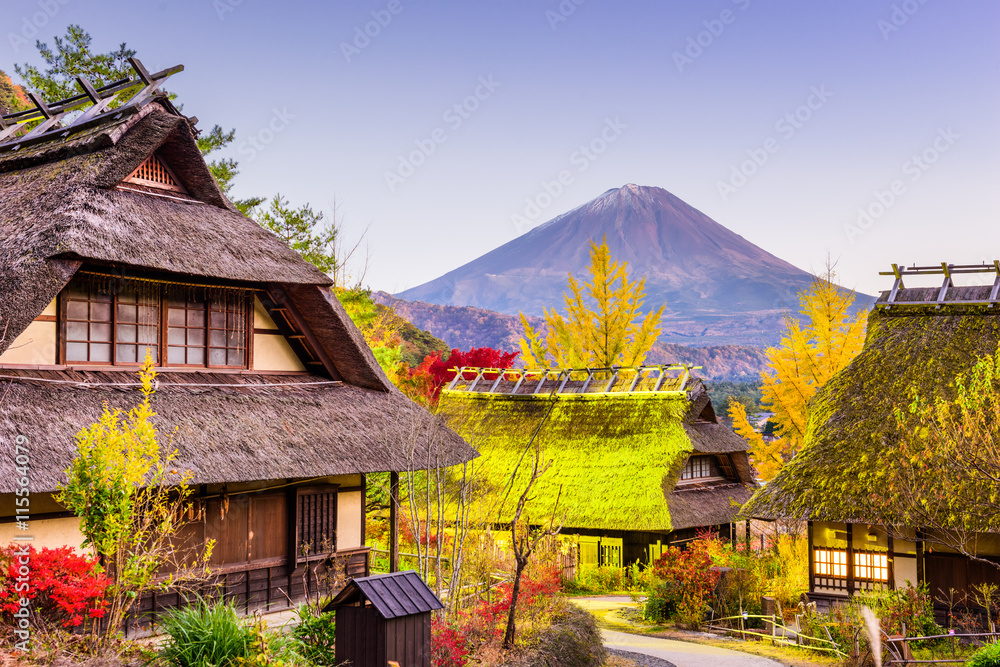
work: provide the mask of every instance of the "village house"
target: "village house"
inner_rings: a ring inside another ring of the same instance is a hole
[[[984,533],[970,535],[969,549],[981,560],[973,560],[946,546],[947,541],[926,526],[873,526],[869,489],[859,482],[859,471],[879,466],[891,475],[898,458],[894,445],[899,441],[894,411],[910,405],[914,387],[926,398],[952,396],[955,375],[969,370],[976,357],[996,353],[1000,337],[1000,265],[957,266],[944,264],[938,267],[893,268],[893,288],[882,293],[868,317],[866,342],[860,354],[818,391],[810,405],[810,420],[803,449],[743,508],[744,515],[764,520],[797,519],[808,521],[809,557],[809,598],[825,608],[860,591],[926,584],[933,597],[939,600],[954,588],[958,600],[980,582],[1000,583],[1000,571],[988,561],[1000,562],[1000,535]],[[952,277],[959,274],[972,279],[986,275],[993,284],[976,286],[955,286]],[[929,288],[905,287],[904,281],[927,280],[943,279],[942,286]]]
[[[705,529],[735,539],[734,516],[756,488],[745,441],[719,421],[704,383],[682,366],[649,366],[640,368],[528,371],[513,369],[500,374],[484,369],[464,369],[441,394],[439,410],[451,427],[476,446],[482,456],[476,463],[476,474],[497,504],[491,506],[496,524],[509,523],[531,467],[533,436],[551,467],[538,481],[529,506],[531,524],[542,524],[553,517],[563,524],[562,535],[575,545],[580,566],[625,567],[636,563],[647,565],[659,557],[665,545],[680,545]]]
[[[96,90],[84,81],[86,94],[48,106],[35,97],[35,110],[4,116],[0,128],[0,469],[0,543],[29,538],[35,547],[82,544],[79,520],[52,499],[75,453],[74,434],[99,418],[103,404],[128,409],[139,401],[136,370],[149,352],[159,373],[153,404],[163,446],[178,449],[177,468],[192,472],[196,506],[184,537],[196,544],[216,540],[211,569],[228,598],[245,610],[283,608],[303,596],[302,568],[319,560],[346,562],[349,575],[367,575],[369,568],[365,539],[366,473],[413,470],[431,458],[446,466],[467,461],[476,455],[469,445],[394,388],[331,290],[331,280],[255,222],[239,213],[218,187],[196,144],[195,119],[184,117],[157,89],[179,67],[151,75],[133,60],[138,78]],[[15,441],[27,446],[30,516],[15,514]],[[143,599],[140,610],[155,611],[179,603],[176,594]],[[139,90],[125,105],[109,110],[112,98]],[[29,133],[15,131],[27,117],[42,121]]]

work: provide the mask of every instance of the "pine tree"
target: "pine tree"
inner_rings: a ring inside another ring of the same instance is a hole
[[[330,274],[334,273],[338,267],[335,244],[337,233],[337,225],[322,226],[324,219],[324,212],[315,212],[309,204],[293,209],[281,194],[277,194],[269,202],[269,208],[257,217],[259,224],[273,232],[289,247],[299,253],[302,257],[325,273]]]
[[[566,316],[545,308],[546,334],[543,340],[541,331],[535,332],[522,312],[521,319],[525,334],[520,343],[523,358],[527,367],[594,368],[641,365],[658,336],[664,305],[642,317],[641,312],[645,296],[645,279],[629,281],[626,263],[612,260],[606,238],[599,245],[591,241],[590,266],[590,281],[581,285],[571,274],[568,278],[568,291],[565,295]]]
[[[836,285],[833,271],[829,268],[824,276],[816,278],[809,288],[800,293],[801,317],[786,317],[786,332],[779,346],[767,349],[768,365],[762,376],[762,410],[773,412],[771,419],[777,426],[778,439],[768,442],[750,425],[744,406],[735,400],[730,402],[729,413],[735,430],[750,442],[750,451],[760,478],[766,480],[773,478],[781,468],[800,448],[804,439],[808,418],[808,401],[831,377],[847,365],[862,349],[865,335],[866,313],[862,312],[852,318],[849,312],[855,298],[854,292],[846,292]]]

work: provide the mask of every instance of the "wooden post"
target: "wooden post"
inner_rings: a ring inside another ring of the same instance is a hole
[[[748,518],[745,522],[746,553],[749,557],[751,550],[751,523]]]
[[[918,585],[923,584],[927,582],[926,577],[924,557],[924,544],[922,531],[918,530],[916,531],[917,581]]]
[[[807,523],[807,537],[808,559],[808,590],[810,593],[815,592],[814,579],[815,566],[814,543],[814,528],[813,523],[810,519]]]
[[[853,531],[853,524],[846,522],[847,552],[847,582],[848,594],[852,596],[855,591],[854,566]]]
[[[390,472],[390,529],[389,552],[389,572],[399,572],[399,526],[398,507],[399,485],[399,472]]]

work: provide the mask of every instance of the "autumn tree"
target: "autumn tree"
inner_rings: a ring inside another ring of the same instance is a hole
[[[406,377],[401,379],[400,388],[415,401],[429,407],[436,406],[441,392],[445,385],[452,381],[461,367],[499,369],[507,369],[512,367],[519,352],[508,352],[487,347],[479,347],[464,352],[457,348],[453,349],[446,355],[440,352],[429,355],[415,368],[410,369]],[[487,376],[489,380],[496,380],[496,374]]]
[[[527,367],[596,368],[640,365],[658,337],[664,305],[642,317],[641,312],[645,297],[645,279],[630,281],[626,263],[612,260],[606,238],[599,245],[591,241],[589,281],[581,285],[573,275],[568,276],[568,292],[564,294],[566,315],[559,314],[553,309],[545,309],[546,332],[535,331],[524,314],[520,315],[525,334],[520,343],[522,357]]]
[[[24,110],[30,107],[30,103],[22,86],[15,85],[6,73],[0,69],[0,113],[6,114],[18,111]]]
[[[895,411],[894,417],[898,431],[898,441],[890,463],[874,466],[863,472],[859,481],[871,491],[872,504],[881,524],[921,527],[925,539],[996,567],[1000,565],[978,555],[976,547],[980,532],[1000,532],[1000,351],[977,359],[968,370],[957,375],[951,385],[954,389],[953,398],[931,397],[914,388],[911,403]]]
[[[773,413],[771,420],[776,426],[777,439],[768,441],[754,429],[747,416],[745,406],[734,400],[730,401],[729,414],[736,431],[750,443],[751,455],[761,480],[770,480],[799,449],[804,439],[808,415],[808,403],[818,389],[855,357],[863,347],[865,333],[866,313],[860,312],[853,316],[849,313],[856,295],[836,285],[833,270],[829,268],[824,276],[815,278],[810,287],[799,294],[801,307],[799,315],[785,317],[785,334],[779,346],[767,349],[767,366],[762,375],[762,409]]]

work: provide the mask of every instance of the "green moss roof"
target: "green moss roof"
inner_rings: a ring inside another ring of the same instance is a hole
[[[443,391],[439,410],[451,427],[473,444],[482,455],[475,464],[490,493],[501,494],[532,436],[551,406],[552,412],[538,434],[544,458],[554,461],[552,467],[538,482],[531,506],[533,520],[541,521],[550,516],[557,497],[561,491],[560,516],[566,512],[566,527],[632,530],[671,530],[671,519],[664,492],[672,489],[684,461],[693,448],[682,423],[689,404],[685,393],[577,395],[563,396],[518,396]],[[532,454],[526,454],[499,520],[509,520],[530,471]]]
[[[1000,312],[980,307],[946,306],[939,309],[928,307],[876,309],[869,314],[867,340],[859,356],[825,385],[813,399],[804,447],[765,488],[757,492],[742,510],[744,515],[760,518],[805,517],[832,520],[865,520],[868,491],[860,480],[868,479],[877,484],[875,472],[890,476],[898,461],[893,448],[897,437],[893,410],[910,404],[911,387],[916,387],[924,398],[952,395],[954,376],[969,370],[977,357],[996,352],[1000,336]],[[910,290],[900,296],[900,300],[933,299],[937,290]],[[955,288],[976,296],[983,288]]]

